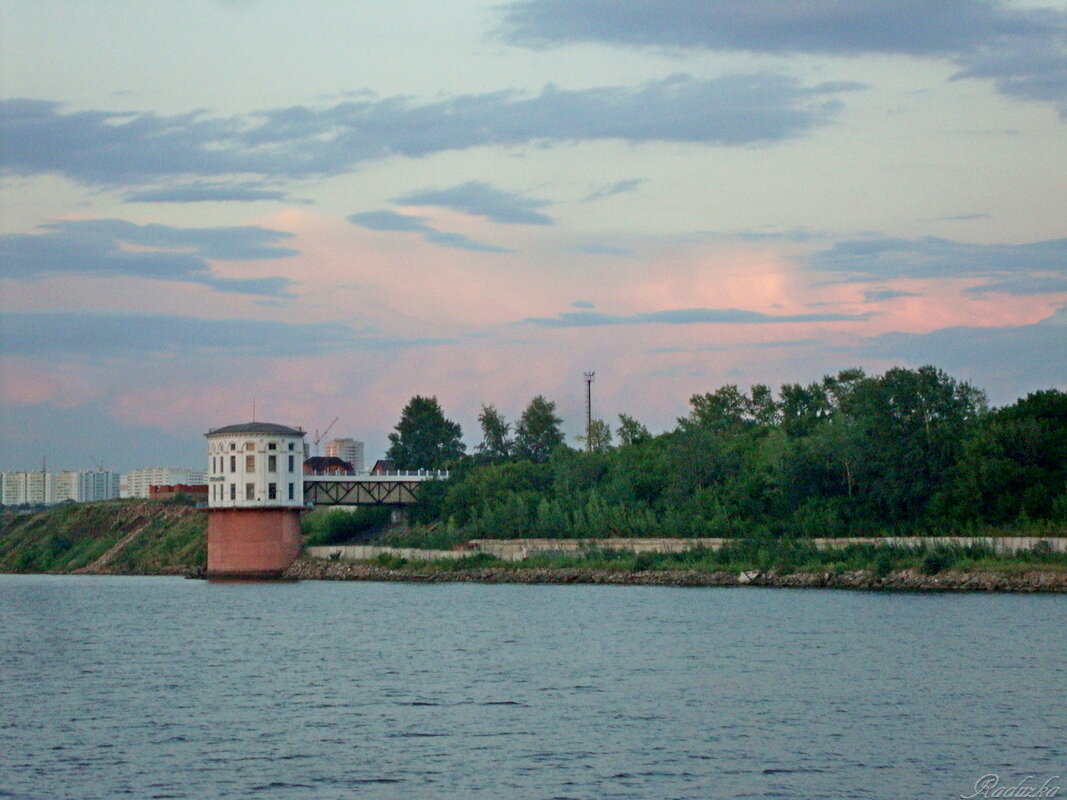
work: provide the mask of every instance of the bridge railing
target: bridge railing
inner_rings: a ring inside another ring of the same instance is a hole
[[[375,472],[367,470],[356,471],[349,473],[343,473],[331,471],[318,470],[303,473],[306,478],[312,477],[343,478],[379,478],[428,477],[442,479],[447,479],[450,474],[448,470],[405,470],[379,471]]]

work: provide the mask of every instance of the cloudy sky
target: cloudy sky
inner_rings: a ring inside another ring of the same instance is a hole
[[[115,468],[203,462],[203,431],[252,416],[305,427],[363,439],[373,459],[412,394],[434,394],[475,445],[479,405],[492,402],[512,420],[536,393],[556,400],[571,437],[581,431],[585,370],[595,370],[594,413],[612,420],[623,411],[662,431],[686,412],[688,396],[727,384],[806,382],[842,368],[934,365],[985,388],[998,406],[1036,389],[1067,386],[1067,0],[616,0],[216,2],[0,1],[0,469],[89,467],[93,456]]]

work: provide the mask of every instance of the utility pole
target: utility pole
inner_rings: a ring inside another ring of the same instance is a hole
[[[591,429],[592,418],[591,409],[591,386],[595,376],[595,371],[588,371],[584,373],[587,392],[586,414],[587,418],[586,435],[587,452],[592,452]]]

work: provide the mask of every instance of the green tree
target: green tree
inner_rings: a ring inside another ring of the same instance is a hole
[[[1053,389],[1034,393],[1010,406],[989,414],[972,430],[962,446],[962,453],[945,488],[935,500],[937,514],[954,519],[981,519],[998,522],[1008,522],[1018,519],[1038,519],[1051,517],[1058,497],[1064,496],[1067,489],[1067,394]]]
[[[478,420],[483,432],[483,439],[476,449],[487,461],[494,462],[507,459],[511,454],[514,444],[510,434],[510,425],[502,414],[492,405],[483,404]]]
[[[462,432],[459,423],[446,419],[436,397],[414,396],[404,409],[394,432],[389,434],[390,444],[386,456],[397,469],[406,470],[425,469],[440,469],[463,456],[466,446],[461,442]]]
[[[564,444],[564,435],[560,427],[562,419],[555,414],[555,403],[547,400],[544,396],[538,395],[531,400],[516,424],[515,449],[516,456],[538,462],[545,462],[556,448]]]
[[[799,437],[811,434],[818,425],[829,417],[832,409],[831,400],[824,385],[813,383],[806,387],[799,384],[782,384],[779,394],[779,404],[783,428],[788,435]]]
[[[740,428],[745,420],[745,413],[748,400],[733,383],[721,387],[714,392],[690,396],[691,411],[689,416],[678,420],[680,427],[684,430],[727,430]]]
[[[590,423],[587,435],[577,437],[578,441],[588,446],[589,451],[595,453],[604,453],[611,449],[612,441],[612,433],[610,427],[605,421],[598,419],[592,419]]]
[[[861,450],[856,465],[855,488],[865,502],[867,513],[873,518],[883,520],[914,520],[922,516],[929,498],[939,488],[958,458],[966,432],[985,409],[985,394],[966,383],[960,383],[931,365],[916,370],[895,368],[878,377],[860,379],[850,390],[842,414],[854,418],[860,432],[859,446]]]
[[[620,424],[616,431],[621,445],[626,446],[638,444],[650,439],[651,435],[648,429],[641,423],[634,418],[625,414],[619,414],[618,417]]]
[[[764,384],[754,384],[751,388],[749,397],[745,398],[744,409],[746,416],[752,421],[760,425],[774,426],[780,421],[780,409],[774,398],[772,390]]]

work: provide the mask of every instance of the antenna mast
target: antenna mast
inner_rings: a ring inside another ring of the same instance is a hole
[[[586,415],[587,419],[586,432],[586,440],[587,452],[592,452],[591,429],[592,418],[591,409],[591,386],[595,376],[595,371],[585,371],[584,376],[586,384]]]

